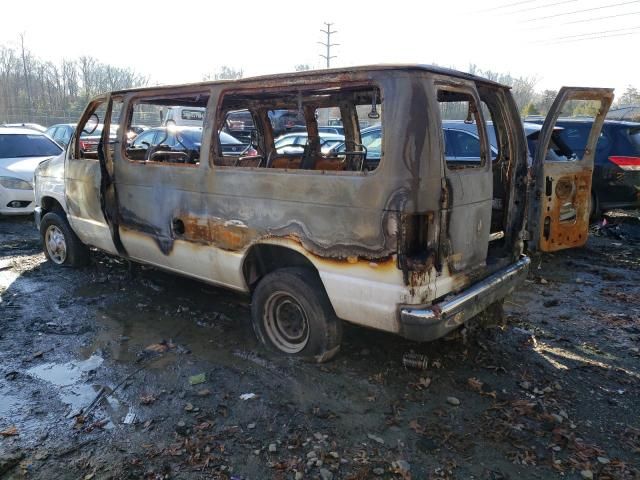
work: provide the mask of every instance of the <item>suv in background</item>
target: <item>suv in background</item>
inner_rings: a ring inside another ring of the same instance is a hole
[[[615,208],[640,208],[640,123],[611,120],[605,120],[596,148],[592,185],[590,214],[592,219],[597,218],[603,210]],[[593,123],[592,119],[559,118],[556,125],[561,128],[558,135],[570,149],[580,157],[584,154],[584,147]]]

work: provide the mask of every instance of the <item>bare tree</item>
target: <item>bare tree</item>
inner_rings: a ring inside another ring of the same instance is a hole
[[[633,105],[640,105],[640,91],[635,87],[629,85],[625,90],[618,100],[617,104],[618,106]]]
[[[72,120],[78,116],[86,104],[88,97],[110,90],[115,90],[144,85],[148,82],[147,78],[130,69],[103,64],[91,57],[82,57],[77,60],[64,59],[60,64],[48,61],[43,61],[33,56],[26,46],[24,35],[20,35],[17,50],[0,45],[0,123],[5,121],[18,122],[34,121],[46,124]]]
[[[205,74],[203,77],[203,81],[218,80],[231,80],[243,78],[243,69],[236,70],[235,68],[224,65],[214,74]]]

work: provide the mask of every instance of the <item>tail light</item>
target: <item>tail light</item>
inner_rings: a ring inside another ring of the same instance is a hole
[[[255,148],[251,147],[247,150],[246,155],[247,156],[256,156],[258,155],[258,151]]]
[[[81,150],[87,150],[89,145],[88,142],[81,140],[80,139],[79,145]]]
[[[622,169],[626,171],[640,171],[640,157],[626,156],[610,156],[608,161],[610,161],[618,166]]]

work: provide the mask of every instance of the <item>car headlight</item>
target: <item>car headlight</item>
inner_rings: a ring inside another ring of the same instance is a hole
[[[32,185],[28,182],[24,180],[12,177],[0,177],[0,184],[4,187],[9,189],[26,190],[33,190]]]

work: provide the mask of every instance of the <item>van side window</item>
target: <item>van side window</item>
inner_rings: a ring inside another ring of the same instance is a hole
[[[443,135],[443,144],[445,148],[445,161],[448,168],[453,169],[476,167],[484,166],[484,159],[483,148],[481,139],[485,129],[480,132],[478,128],[480,117],[474,98],[469,94],[464,92],[444,90],[438,90],[438,98]]]
[[[131,102],[127,114],[127,135],[126,156],[130,161],[168,165],[199,166],[201,152],[203,125],[206,114],[206,108],[209,97],[208,93],[196,93],[150,98],[146,97],[138,98]]]
[[[221,99],[217,119],[218,142],[214,160],[215,165],[226,167],[283,169],[293,173],[303,170],[310,170],[337,173],[365,173],[376,169],[382,157],[382,137],[381,118],[383,106],[380,89],[373,85],[361,86],[324,86],[320,87],[307,86],[291,90],[267,92],[234,92],[225,94]],[[240,153],[232,148],[223,134],[229,134],[242,144]]]

